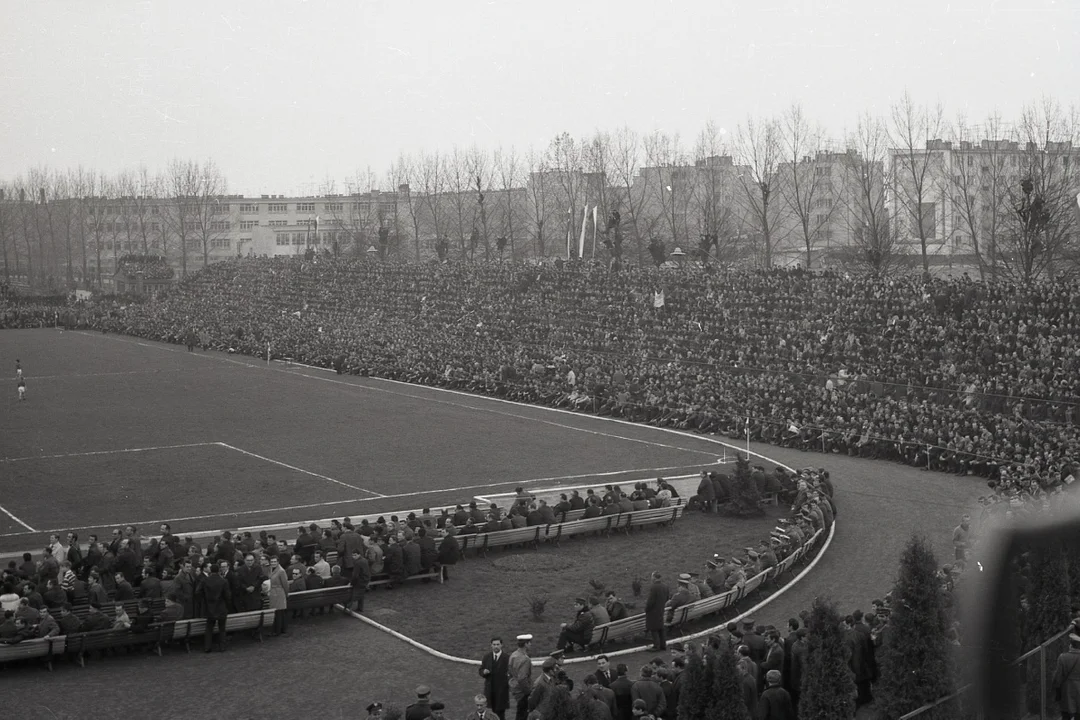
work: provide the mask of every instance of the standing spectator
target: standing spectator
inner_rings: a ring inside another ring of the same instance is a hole
[[[465,720],[503,720],[493,710],[489,709],[486,697],[482,694],[478,694],[474,696],[474,704],[475,710],[466,716]]]
[[[356,612],[363,613],[366,590],[371,579],[371,573],[369,564],[361,549],[352,550],[353,562],[352,575],[349,579],[352,593],[347,608],[351,609],[355,606]]]
[[[499,720],[504,720],[506,711],[509,705],[509,658],[503,650],[501,638],[496,637],[491,639],[489,652],[485,653],[482,659],[479,673],[484,679],[484,696],[486,700],[486,705],[492,713],[498,716]],[[483,720],[482,713],[480,720]]]
[[[217,643],[219,652],[224,652],[225,646],[226,623],[231,593],[227,580],[221,577],[219,565],[215,564],[210,566],[210,573],[203,581],[200,589],[203,600],[206,620],[206,627],[204,637],[204,653],[211,653],[213,632],[216,624],[218,634]]]
[[[653,642],[653,649],[661,651],[666,650],[665,607],[669,599],[670,593],[668,587],[663,584],[660,572],[653,571],[652,579],[645,605],[645,629],[650,635]]]
[[[270,559],[270,569],[268,578],[265,582],[269,601],[269,608],[274,610],[274,618],[271,636],[287,635],[287,631],[288,583],[288,579],[284,570],[281,566],[278,557],[273,555]]]
[[[1074,632],[1069,635],[1070,647],[1058,656],[1052,682],[1052,686],[1059,699],[1062,720],[1080,720],[1080,637],[1074,626]]]
[[[796,720],[795,712],[789,694],[781,685],[782,675],[779,670],[771,670],[766,673],[767,688],[759,698],[756,719],[761,720]]]
[[[523,634],[516,637],[517,648],[510,657],[508,663],[508,687],[516,704],[515,719],[525,718],[528,713],[528,701],[532,686],[532,666],[529,654],[532,638],[532,634]]]
[[[955,553],[955,560],[967,560],[967,551],[970,546],[970,515],[964,514],[960,524],[953,530],[953,541]]]

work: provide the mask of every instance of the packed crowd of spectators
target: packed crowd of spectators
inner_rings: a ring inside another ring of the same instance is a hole
[[[644,268],[614,273],[599,265],[531,266],[500,264],[399,265],[319,257],[309,261],[281,258],[235,260],[216,264],[183,282],[170,296],[154,302],[99,306],[90,322],[101,329],[178,343],[191,328],[209,334],[211,347],[260,356],[286,357],[347,372],[449,387],[684,429],[743,437],[747,416],[752,438],[809,450],[876,457],[959,474],[978,474],[997,482],[1002,469],[1050,488],[1071,473],[1080,451],[1080,292],[1062,283],[1026,286],[955,279],[876,278],[797,270],[711,271],[697,267],[659,270]]]

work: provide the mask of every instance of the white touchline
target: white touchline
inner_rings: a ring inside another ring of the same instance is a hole
[[[13,514],[1,505],[0,510],[7,515],[13,520],[27,529],[28,531],[36,533],[37,531],[32,527]]]
[[[0,463],[7,462],[20,462],[25,461],[101,455],[124,453],[133,453],[188,448],[205,446],[220,445],[218,442],[209,441],[205,442],[159,446],[80,452],[8,458],[0,458]]]
[[[217,442],[215,444],[246,455],[255,458],[315,477],[358,491],[370,494],[376,498],[386,497],[382,494],[335,479],[325,475],[317,473],[264,456],[243,449],[223,442]]]

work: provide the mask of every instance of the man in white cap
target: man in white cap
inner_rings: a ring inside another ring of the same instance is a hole
[[[533,637],[530,633],[516,636],[517,648],[510,656],[508,666],[509,686],[511,697],[516,706],[515,718],[524,719],[528,713],[528,702],[532,687],[532,666],[529,651]]]
[[[671,596],[667,603],[667,622],[671,621],[676,610],[679,608],[692,602],[691,594],[689,589],[691,577],[688,573],[683,573],[678,576],[678,585],[676,590]]]

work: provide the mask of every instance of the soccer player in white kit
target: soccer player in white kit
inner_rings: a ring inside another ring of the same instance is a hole
[[[23,371],[21,367],[21,362],[18,358],[16,361],[16,372],[17,378],[21,379],[23,375]]]
[[[25,400],[25,391],[26,391],[24,378],[20,377],[18,381],[18,390],[19,400],[21,401]]]

